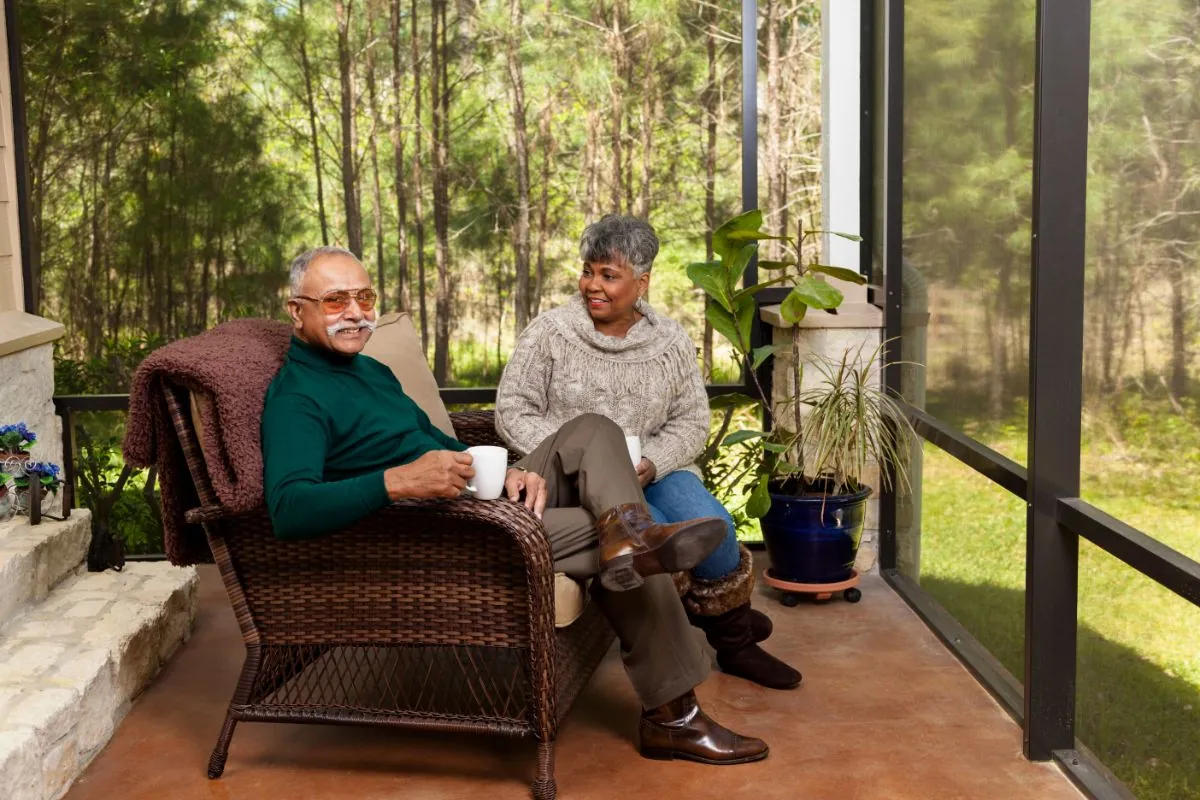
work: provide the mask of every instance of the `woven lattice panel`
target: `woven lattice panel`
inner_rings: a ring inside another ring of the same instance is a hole
[[[427,717],[519,722],[529,724],[531,712],[529,675],[525,672],[529,654],[517,649],[472,647],[332,647],[312,659],[313,648],[277,646],[262,648],[262,667],[251,691],[250,704],[259,712],[269,713],[274,709],[301,710],[308,708],[323,714],[340,711],[363,711],[383,715],[398,714]]]

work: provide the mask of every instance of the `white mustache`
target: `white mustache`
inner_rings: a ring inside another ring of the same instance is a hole
[[[350,330],[365,329],[369,332],[373,333],[376,329],[377,325],[376,321],[364,319],[358,322],[340,322],[327,327],[327,334],[331,337],[344,330]]]

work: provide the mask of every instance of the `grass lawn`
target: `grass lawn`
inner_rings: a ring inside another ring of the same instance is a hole
[[[1077,690],[1077,734],[1142,800],[1179,800],[1200,798],[1200,610],[1085,541],[1080,552]],[[924,453],[921,583],[1020,680],[1023,673],[1025,504],[927,443]],[[1119,445],[1096,424],[1089,424],[1083,456],[1084,499],[1194,558],[1200,553],[1200,473],[1191,462],[1197,451],[1189,446],[1197,430],[1175,430],[1154,449],[1132,436],[1124,436]],[[994,428],[980,439],[1023,462],[1024,433]],[[1161,448],[1165,440],[1178,447]]]

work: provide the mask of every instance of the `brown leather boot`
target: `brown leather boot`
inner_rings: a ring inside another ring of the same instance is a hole
[[[612,508],[600,516],[596,522],[600,552],[600,579],[603,586],[612,591],[626,591],[642,586],[644,577],[690,569],[698,564],[716,548],[726,535],[726,522],[716,517],[700,518],[673,524],[657,524],[643,504],[627,503]]]
[[[710,718],[700,709],[693,691],[689,692],[664,706],[643,711],[639,727],[639,747],[643,757],[663,760],[680,759],[715,765],[742,764],[767,758],[769,748],[763,740],[742,736],[723,727]]]

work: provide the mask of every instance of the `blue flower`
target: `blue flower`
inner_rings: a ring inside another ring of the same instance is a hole
[[[0,448],[10,451],[19,451],[24,449],[36,442],[37,438],[36,434],[23,422],[0,426]]]

